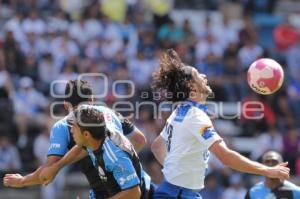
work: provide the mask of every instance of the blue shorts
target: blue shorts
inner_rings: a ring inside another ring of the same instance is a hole
[[[154,199],[202,199],[201,195],[197,192],[191,189],[189,189],[174,185],[164,180],[158,187],[155,192],[154,195]]]

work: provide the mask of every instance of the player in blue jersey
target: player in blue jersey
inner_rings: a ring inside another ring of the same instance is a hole
[[[160,134],[155,140],[152,145],[152,151],[157,159],[163,166],[163,172],[165,180],[161,184],[155,191],[154,198],[169,199],[182,198],[197,199],[201,198],[198,191],[204,187],[204,180],[208,164],[209,155],[211,151],[226,165],[238,171],[278,178],[286,180],[289,176],[289,168],[286,167],[288,163],[281,163],[274,167],[268,167],[262,164],[252,161],[236,152],[228,148],[223,140],[214,129],[213,124],[207,114],[207,107],[205,104],[206,99],[212,92],[205,75],[200,73],[193,67],[184,65],[174,50],[169,50],[161,57],[160,66],[154,74],[154,85],[156,89],[165,93],[167,98],[177,104],[177,106],[168,119],[164,128]]]
[[[258,198],[267,199],[276,199],[299,199],[300,197],[300,187],[299,187],[292,183],[286,180],[282,180],[275,178],[270,178],[266,177],[264,181],[258,183],[249,189],[245,198],[248,199],[260,199]],[[263,164],[267,165],[268,166],[275,166],[283,162],[283,158],[282,157],[278,152],[272,151],[267,151],[263,156],[262,160]]]
[[[93,106],[89,106],[83,105],[74,111],[74,115],[70,117],[72,125],[71,129],[72,135],[76,143],[79,147],[83,147],[83,151],[76,155],[82,158],[88,155],[92,161],[94,166],[98,171],[98,175],[100,176],[100,183],[107,193],[105,198],[132,199],[144,198],[146,197],[141,197],[144,193],[142,182],[142,168],[137,156],[130,142],[123,135],[118,134],[118,141],[114,140],[113,136],[114,133],[110,131],[106,121],[105,116],[100,110]]]
[[[34,172],[25,176],[18,174],[6,174],[3,180],[5,186],[18,188],[46,183],[40,176],[42,170],[50,167],[59,161],[75,144],[70,133],[70,126],[65,117],[54,124],[51,130],[50,141],[50,147],[48,153],[47,163],[39,168]],[[91,87],[86,81],[72,80],[67,83],[65,91],[66,96],[65,101],[65,108],[69,111],[71,111],[81,103],[88,103],[92,104],[93,100]],[[144,145],[146,141],[142,133],[130,122],[122,117],[120,114],[114,113],[114,111],[107,108],[103,108],[106,116],[113,119],[111,127],[116,129],[115,133],[122,133],[129,138],[137,151],[139,151]],[[103,188],[99,185],[99,178],[97,174],[99,172],[94,167],[90,159],[91,158],[85,158],[79,162],[82,171],[88,179],[91,190],[91,195],[96,196],[93,198],[101,198]],[[52,179],[47,179],[49,183]]]

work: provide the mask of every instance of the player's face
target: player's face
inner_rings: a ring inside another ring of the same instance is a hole
[[[208,83],[208,81],[206,75],[200,73],[195,69],[193,69],[192,72],[193,80],[194,80],[197,92],[201,92],[199,93],[204,94],[208,96],[208,95],[212,94],[212,91]]]
[[[269,153],[271,154],[267,154],[263,159],[263,164],[265,164],[267,166],[275,166],[279,164],[280,162],[280,161],[277,155],[273,153]]]
[[[80,128],[76,122],[72,125],[71,130],[71,131],[73,138],[77,145],[82,146],[84,146],[85,140],[85,139],[82,133]]]

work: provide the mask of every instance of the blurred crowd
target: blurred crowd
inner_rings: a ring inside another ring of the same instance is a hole
[[[199,10],[204,15],[198,20],[188,15],[179,22],[174,14],[177,5],[187,8],[192,8],[187,1],[146,0],[142,1],[132,0],[30,0],[26,1],[14,0],[1,0],[0,7],[0,105],[2,113],[0,117],[0,174],[17,171],[25,173],[33,170],[45,160],[51,125],[55,122],[49,111],[52,103],[60,100],[55,97],[64,93],[63,80],[76,79],[80,74],[91,73],[99,73],[108,78],[86,77],[93,87],[96,94],[100,96],[97,100],[113,106],[115,102],[129,102],[133,103],[152,102],[158,104],[160,100],[155,99],[151,90],[151,74],[159,66],[159,57],[166,48],[173,48],[177,51],[184,63],[193,66],[207,75],[209,82],[215,93],[209,100],[217,102],[224,102],[224,106],[235,104],[239,105],[254,100],[263,102],[265,118],[250,120],[243,116],[229,120],[216,116],[216,129],[226,139],[233,137],[248,137],[255,138],[256,148],[245,154],[258,161],[266,150],[273,149],[282,153],[292,170],[292,174],[300,176],[300,144],[299,129],[300,107],[300,34],[299,14],[279,15],[276,11],[276,7],[280,1],[266,0],[224,1],[191,1],[191,4],[202,4],[206,10]],[[284,85],[279,91],[270,96],[257,95],[249,89],[246,80],[246,71],[250,64],[260,57],[269,57],[275,59],[283,66],[285,73]],[[202,192],[204,198],[220,198],[229,199],[238,194],[245,194],[245,176],[234,174],[223,166],[216,158],[211,157],[210,172],[206,180],[206,187]],[[150,147],[153,140],[159,133],[169,112],[164,110],[162,118],[156,119],[153,107],[144,103],[135,113],[139,116],[131,118],[145,135],[148,141],[147,145],[140,155],[143,164],[157,184],[162,178],[161,168],[150,152]],[[118,80],[131,80],[134,84],[134,88],[128,84],[114,84]],[[241,13],[234,17],[229,9],[235,9]],[[59,106],[55,110],[55,114],[65,114]],[[127,98],[118,98],[115,94],[131,96]],[[53,81],[59,82],[55,88],[51,87]],[[121,111],[125,115],[129,115],[128,111]],[[252,111],[248,114],[258,114]]]

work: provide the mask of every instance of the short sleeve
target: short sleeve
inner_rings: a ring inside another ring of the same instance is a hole
[[[187,125],[190,131],[197,139],[199,141],[207,148],[208,148],[214,143],[217,141],[222,139],[215,130],[212,123],[210,119],[206,114],[207,113],[201,112],[199,111],[194,117],[190,119]]]
[[[168,140],[168,134],[166,130],[168,125],[168,123],[166,123],[166,124],[160,134],[160,135],[165,141]]]
[[[64,125],[64,123],[57,123],[52,127],[50,137],[50,147],[48,151],[48,156],[52,155],[63,156],[65,155],[68,150],[69,138],[69,134],[67,124]]]
[[[114,163],[113,172],[113,174],[117,182],[122,190],[128,189],[138,185],[140,184],[140,181],[138,177],[134,167],[129,157],[124,156],[118,158],[117,162]]]
[[[294,198],[300,198],[300,189],[297,185],[296,187],[293,191],[293,194]]]

